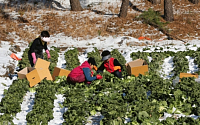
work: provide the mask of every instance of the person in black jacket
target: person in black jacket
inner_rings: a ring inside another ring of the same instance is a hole
[[[123,69],[122,65],[120,64],[118,60],[112,57],[111,56],[110,51],[106,50],[104,51],[103,51],[101,55],[102,57],[102,61],[104,61],[99,68],[98,67],[97,73],[102,72],[103,72],[104,69],[107,69],[105,70],[115,75],[116,77],[121,78],[122,78],[122,74],[121,72]]]
[[[49,59],[51,58],[50,53],[47,47],[47,42],[51,41],[50,40],[50,35],[48,31],[42,31],[39,37],[34,40],[31,45],[28,53],[28,57],[31,65],[33,67],[36,62],[37,58],[39,58],[43,59],[43,48],[47,54],[47,58]]]

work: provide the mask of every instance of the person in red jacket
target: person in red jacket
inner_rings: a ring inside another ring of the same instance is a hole
[[[91,82],[92,81],[98,79],[102,79],[102,76],[100,75],[93,76],[92,69],[96,69],[96,63],[94,59],[95,58],[90,57],[88,60],[88,61],[83,62],[81,65],[73,69],[70,73],[67,78],[67,81],[70,83],[76,83],[87,82],[85,83],[90,84]]]
[[[97,73],[103,72],[104,69],[107,69],[105,70],[115,75],[116,77],[121,78],[122,78],[122,75],[121,70],[123,69],[122,65],[118,62],[118,60],[112,57],[111,56],[110,51],[106,50],[104,51],[103,51],[101,55],[102,57],[102,61],[104,61],[99,68],[98,67]]]
[[[28,53],[28,57],[32,68],[36,62],[37,58],[39,58],[43,59],[43,48],[47,54],[47,58],[49,59],[51,58],[50,53],[47,47],[47,42],[51,41],[50,40],[50,35],[48,31],[42,31],[39,37],[35,39],[31,45]]]

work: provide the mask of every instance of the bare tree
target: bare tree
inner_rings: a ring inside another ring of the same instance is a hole
[[[83,9],[81,6],[80,1],[78,0],[70,0],[70,4],[72,12],[73,11],[82,11]]]
[[[161,2],[161,0],[151,0],[149,1],[153,4],[160,4]]]
[[[190,0],[190,2],[194,4],[198,4],[199,2],[199,0]]]
[[[125,18],[127,15],[128,8],[129,4],[129,0],[122,0],[122,2],[119,15],[120,18]]]
[[[164,0],[164,19],[167,21],[172,22],[174,19],[173,13],[172,0]]]

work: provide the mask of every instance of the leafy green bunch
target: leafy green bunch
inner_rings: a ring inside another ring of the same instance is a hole
[[[174,64],[174,68],[172,72],[174,73],[174,77],[176,76],[180,76],[178,75],[182,72],[188,73],[186,72],[189,71],[189,63],[187,58],[185,57],[186,55],[181,52],[177,52],[174,56],[173,60]]]
[[[26,48],[23,52],[22,58],[20,61],[19,59],[18,66],[20,69],[20,70],[26,67],[31,67],[30,62],[28,58],[28,54],[29,48]]]
[[[57,65],[59,54],[58,54],[60,50],[57,48],[53,46],[49,49],[51,50],[49,51],[51,56],[50,60],[48,60],[47,55],[48,54],[44,53],[44,58],[46,61],[50,61],[50,63],[49,70],[52,75],[53,73],[54,67],[58,66]]]
[[[99,51],[95,46],[94,49],[92,52],[88,52],[87,55],[88,59],[89,57],[93,57],[95,60],[97,64],[97,66],[98,68],[101,64],[102,63],[100,53]]]
[[[174,96],[178,98],[175,99],[179,98],[178,99],[177,101],[182,102],[180,106],[179,105],[180,111],[181,111],[186,114],[190,114],[189,115],[193,113],[196,115],[199,115],[200,114],[200,110],[198,109],[200,105],[200,94],[199,89],[200,89],[199,85],[200,84],[195,81],[194,77],[183,77],[182,79],[181,77],[181,82],[177,84],[176,85],[174,90],[176,90],[176,94],[174,91],[174,95],[180,95],[177,97],[178,96]],[[194,105],[195,105],[195,107],[191,107]],[[180,93],[177,93],[178,92]]]
[[[161,122],[163,125],[167,125],[174,124],[172,125],[179,124],[185,124],[198,125],[200,121],[200,118],[195,119],[191,117],[181,117],[177,119],[173,117],[167,117],[166,120],[162,120]]]
[[[194,63],[199,66],[197,67],[200,69],[200,48],[196,48],[198,49],[194,52],[193,52],[192,56],[194,59]],[[195,73],[197,73],[200,74],[200,70]]]
[[[132,60],[141,59],[145,60],[148,64],[149,62],[148,58],[149,54],[148,52],[143,52],[137,51],[139,52],[133,52],[130,54],[130,58],[131,56]]]
[[[123,80],[118,78],[117,78],[108,72],[106,71],[102,73],[103,79],[96,81],[92,82],[91,86],[93,86],[96,88],[95,95],[94,93],[91,101],[90,99],[90,103],[95,105],[95,109],[93,109],[93,112],[101,112],[101,113],[104,117],[101,122],[101,124],[105,125],[110,124],[123,124],[125,120],[125,115],[127,108],[127,104],[125,100],[123,98]],[[109,76],[106,76],[107,75]],[[111,80],[108,80],[109,79]]]
[[[63,115],[64,120],[65,118],[65,123],[64,121],[63,125],[74,124],[86,124],[87,117],[89,117],[90,113],[90,108],[92,108],[87,98],[89,93],[88,87],[83,83],[78,83],[74,85],[72,84],[70,84],[66,86],[67,88],[65,93],[64,96],[66,98],[63,104],[63,106],[68,107],[68,109]]]
[[[8,90],[4,90],[4,95],[5,95],[2,99],[0,105],[0,112],[5,114],[1,115],[0,116],[0,121],[2,122],[6,122],[4,123],[8,122],[12,123],[13,117],[18,113],[21,111],[21,103],[23,102],[23,98],[26,93],[29,89],[28,90],[29,86],[29,82],[25,79],[17,79],[19,80],[14,80],[12,84],[9,88]]]
[[[67,70],[71,70],[80,65],[80,63],[78,57],[79,52],[77,48],[72,48],[74,49],[69,50],[66,52],[65,53],[66,67]]]
[[[149,64],[149,70],[150,72],[154,72],[158,74],[160,73],[158,72],[162,69],[162,65],[164,61],[164,60],[166,57],[164,53],[162,52],[152,52],[150,53],[149,54],[149,55],[152,59],[150,63]]]
[[[56,84],[52,81],[44,79],[44,81],[43,79],[37,88],[36,87],[36,92],[34,104],[32,111],[29,112],[26,117],[27,123],[31,125],[38,124],[47,125],[49,121],[53,119],[53,115],[54,101],[56,98],[55,94],[56,94],[58,87],[59,84]]]

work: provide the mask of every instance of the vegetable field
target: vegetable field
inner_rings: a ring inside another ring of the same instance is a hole
[[[133,52],[130,55],[131,59],[134,60],[140,58],[147,61],[149,68],[149,72],[145,75],[140,75],[137,77],[133,76],[128,76],[126,70],[123,71],[124,78],[122,79],[117,78],[113,75],[106,71],[102,72],[103,79],[93,81],[89,86],[84,83],[70,84],[66,83],[66,76],[58,76],[55,81],[42,80],[38,85],[32,88],[29,88],[27,79],[19,80],[14,80],[11,86],[6,90],[4,90],[4,96],[0,103],[0,124],[14,124],[13,120],[18,112],[22,111],[20,105],[23,101],[23,98],[27,92],[35,93],[34,105],[32,109],[26,116],[26,125],[47,125],[50,121],[54,119],[53,113],[54,103],[57,94],[61,94],[64,98],[64,102],[59,104],[60,107],[66,107],[67,109],[63,114],[63,125],[77,125],[88,124],[93,121],[89,121],[88,118],[98,113],[100,113],[103,117],[99,122],[100,125],[177,125],[199,125],[200,123],[200,97],[200,83],[196,82],[195,78],[189,77],[180,79],[180,82],[174,82],[174,79],[182,72],[188,73],[189,69],[189,63],[187,58],[188,56],[194,59],[194,64],[200,67],[200,47],[195,50],[190,50],[174,52],[172,51],[163,51],[163,48],[159,47],[152,52],[147,51],[151,48],[144,48],[143,51]],[[78,50],[75,48],[68,51],[64,54],[66,61],[66,69],[72,69],[80,64],[78,58],[79,54]],[[173,69],[170,73],[171,77],[166,79],[162,71],[163,69],[163,62],[167,57],[172,57],[173,61]],[[52,56],[51,63],[49,69],[52,73],[55,66],[58,61],[59,51],[56,47],[52,47],[50,52]],[[124,64],[124,70],[126,61],[124,57],[116,48],[111,51],[113,57],[117,58],[121,64]],[[93,57],[98,61],[97,65],[102,64],[100,54],[97,48],[94,48],[94,51],[87,53],[88,57]],[[27,61],[27,50],[25,50],[22,59],[17,65],[22,68],[29,65]],[[170,114],[170,117],[164,118],[165,114]],[[194,73],[200,74],[200,72],[198,71]]]

